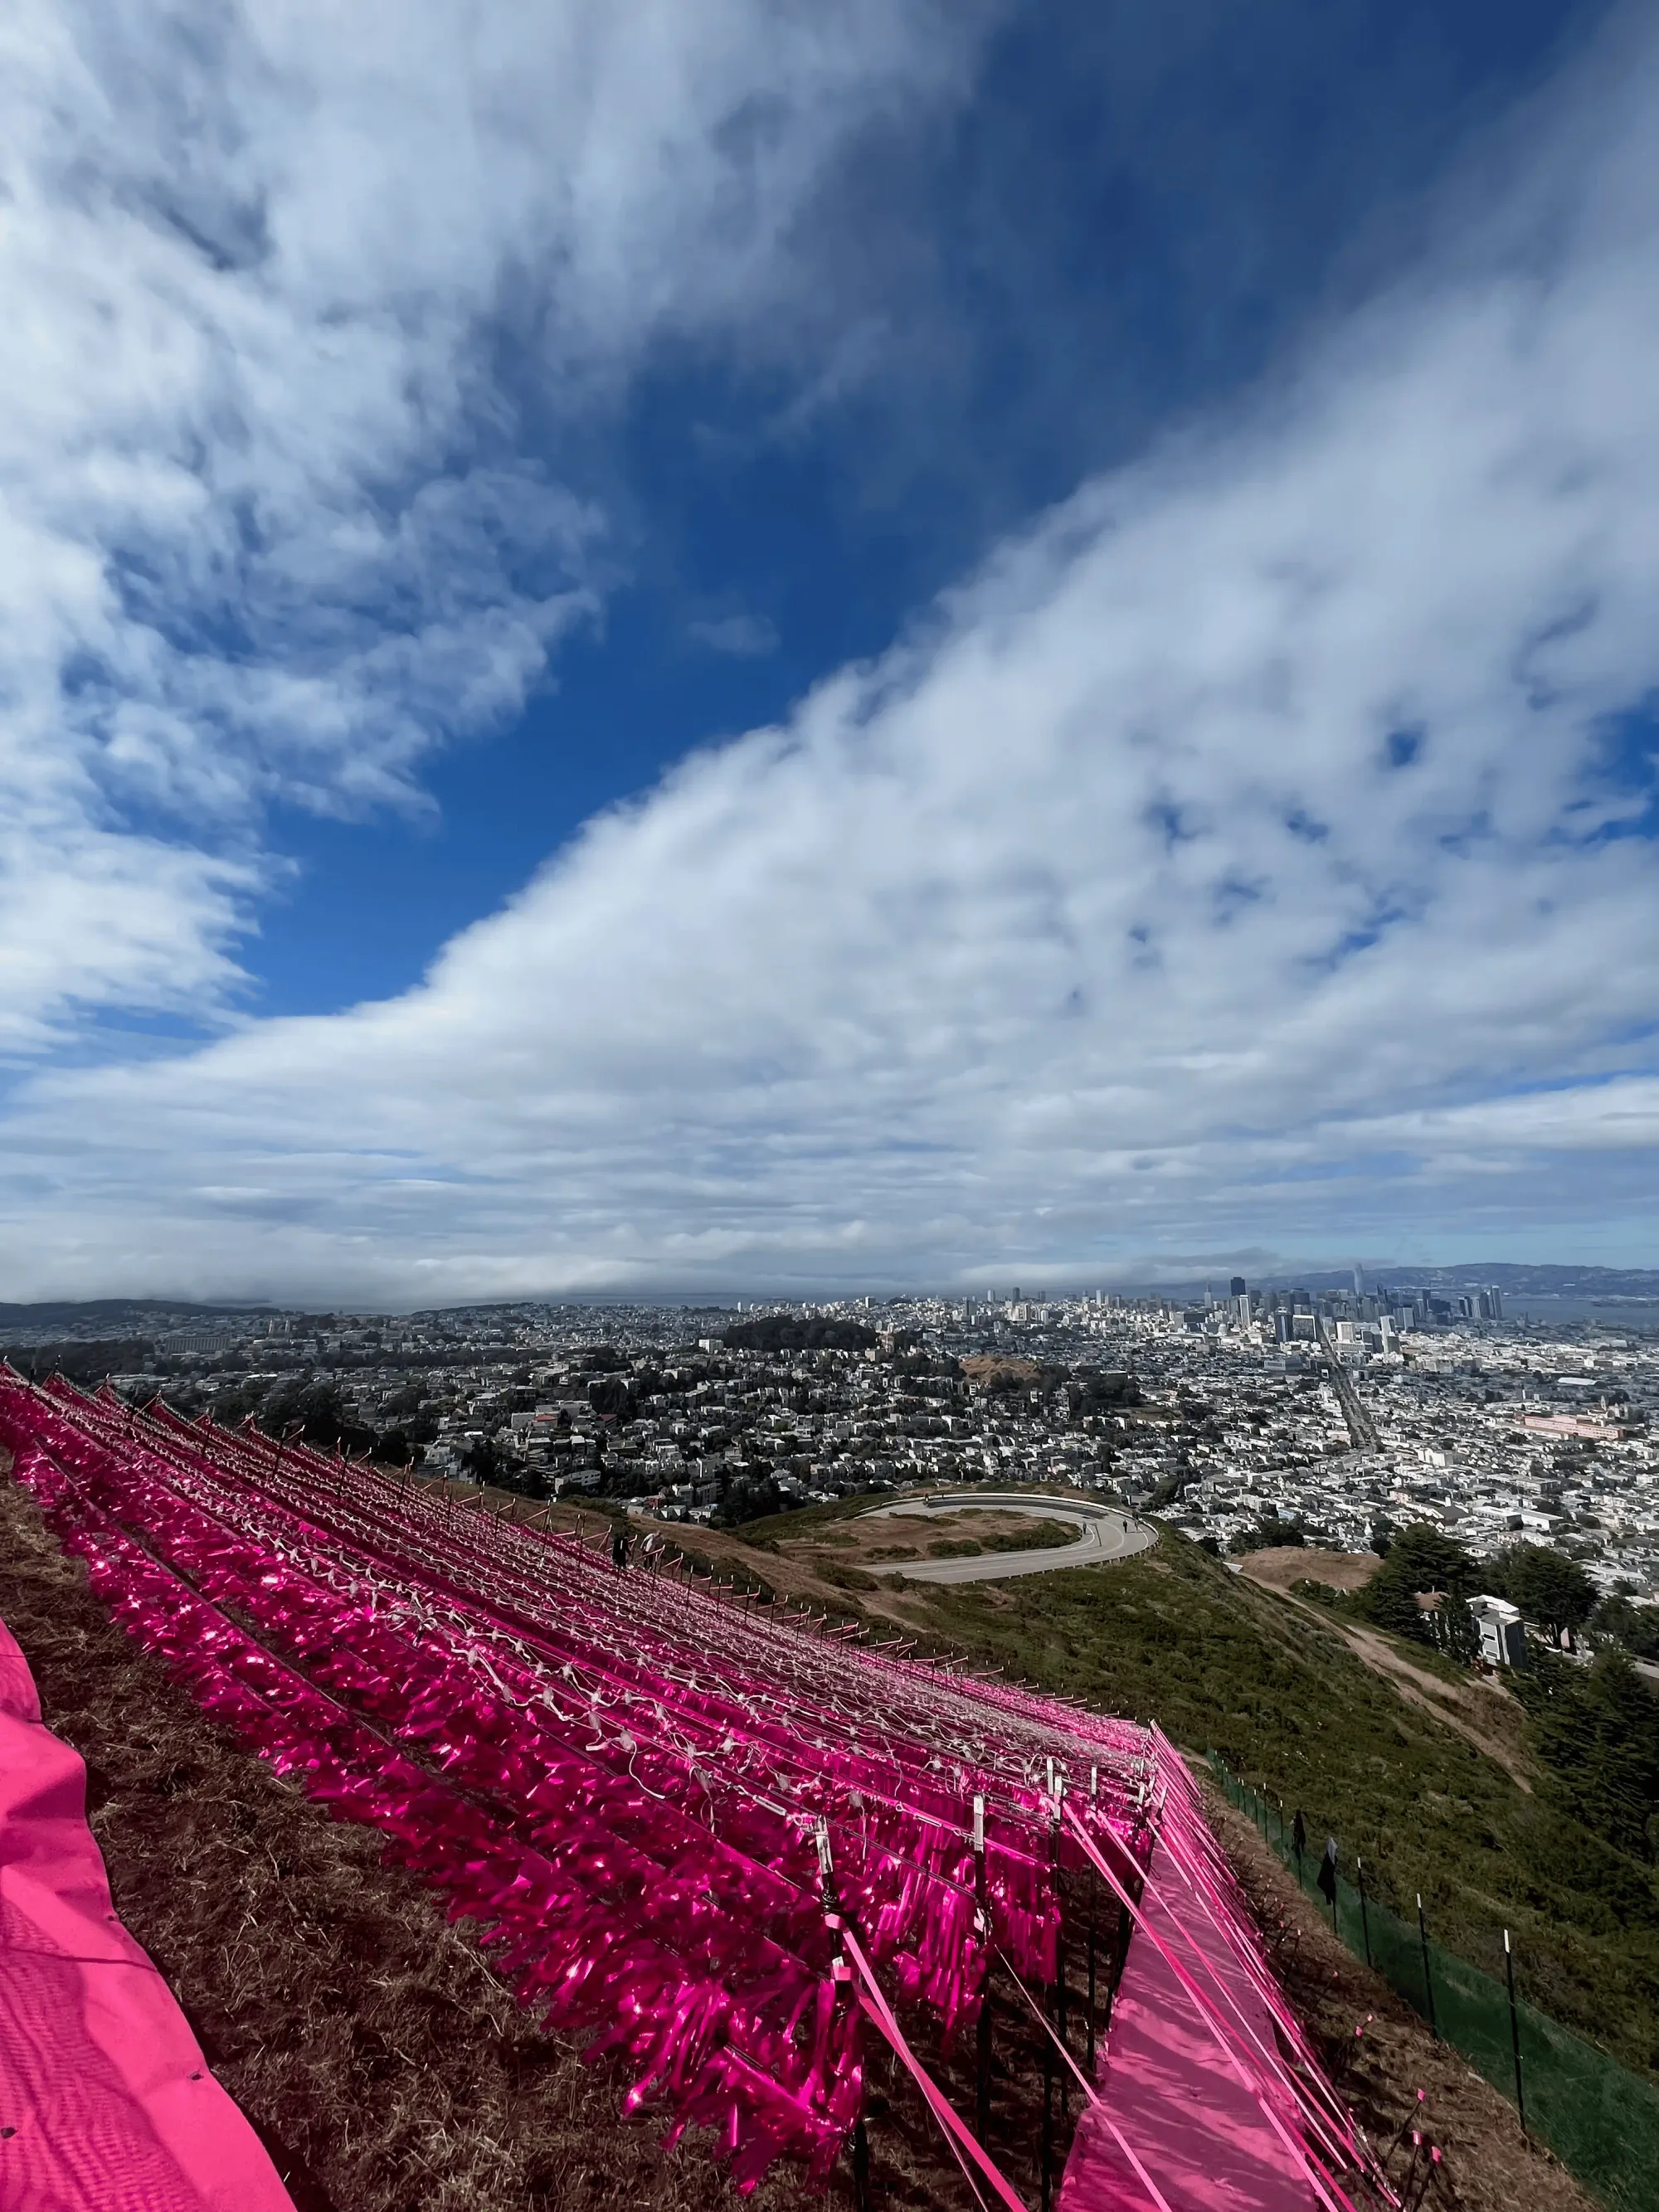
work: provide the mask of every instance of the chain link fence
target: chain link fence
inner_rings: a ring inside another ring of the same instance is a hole
[[[1325,1839],[1310,1837],[1300,1853],[1280,1811],[1234,1776],[1214,1751],[1207,1758],[1217,1783],[1233,1805],[1246,1814],[1329,1919],[1341,1939],[1521,2112],[1524,2126],[1613,2212],[1659,2212],[1659,2090],[1527,2002],[1503,1983],[1438,1945],[1421,1923],[1413,1926],[1338,1874],[1334,1904],[1317,1885]]]

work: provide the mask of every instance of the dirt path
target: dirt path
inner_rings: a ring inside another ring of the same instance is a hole
[[[1347,1591],[1362,1586],[1380,1564],[1369,1554],[1334,1554],[1282,1547],[1246,1556],[1241,1570],[1244,1578],[1279,1596],[1340,1636],[1363,1664],[1388,1680],[1400,1696],[1443,1723],[1502,1767],[1524,1793],[1532,1794],[1534,1777],[1526,1748],[1521,1710],[1509,1692],[1498,1685],[1472,1675],[1455,1683],[1410,1660],[1382,1632],[1295,1595],[1291,1583],[1304,1577]]]
[[[1513,2107],[1449,2046],[1437,2040],[1418,2015],[1333,1935],[1326,1920],[1249,1822],[1216,1791],[1200,1762],[1194,1761],[1210,1814],[1267,1937],[1274,1966],[1343,2098],[1381,2154],[1415,2110],[1417,2089],[1427,2092],[1419,2119],[1409,2120],[1443,2151],[1443,2163],[1422,2201],[1427,2212],[1599,2212],[1593,2200],[1550,2153],[1527,2141]],[[1390,2163],[1396,2182],[1405,2175],[1410,2134]]]
[[[1524,1793],[1533,1794],[1533,1772],[1525,1747],[1522,1711],[1510,1694],[1496,1686],[1472,1679],[1467,1686],[1453,1684],[1412,1663],[1378,1632],[1340,1622],[1340,1632],[1363,1662],[1391,1682],[1400,1694],[1446,1724],[1504,1769]]]

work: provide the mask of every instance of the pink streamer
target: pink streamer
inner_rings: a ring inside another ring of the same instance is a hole
[[[1158,1734],[914,1656],[914,1643],[870,1647],[825,1618],[755,1608],[665,1574],[619,1573],[570,1539],[455,1504],[340,1458],[52,1383],[39,1389],[0,1369],[0,1442],[114,1614],[216,1717],[337,1815],[376,1826],[390,1856],[434,1884],[453,1917],[471,1919],[514,1992],[628,2079],[626,2106],[719,2131],[738,2187],[750,2188],[780,2155],[825,2174],[863,2106],[862,2024],[872,2023],[911,2069],[956,2153],[1016,2212],[1020,2203],[950,2109],[915,2053],[916,2030],[948,2039],[976,2015],[993,1950],[1033,1983],[1054,1978],[1064,1869],[1096,1864],[1125,1898],[1139,1889],[1161,1826],[1188,1894],[1224,1937],[1316,2084],[1318,2072],[1267,1972],[1179,1757]],[[1325,2140],[1356,2138],[1322,2082],[1304,2113],[1295,2079],[1243,2025],[1273,2093],[1275,2127],[1306,2119]],[[984,1798],[988,1927],[976,1921],[974,1799]],[[815,1837],[832,1838],[837,1926],[826,1917]],[[1108,2113],[1102,2114],[1156,2206],[1164,2200]],[[835,1965],[842,1942],[859,1979],[856,2000]]]

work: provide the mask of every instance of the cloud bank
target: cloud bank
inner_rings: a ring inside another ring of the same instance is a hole
[[[234,934],[273,866],[259,845],[260,813],[275,800],[340,815],[420,803],[418,769],[434,744],[494,727],[520,708],[560,638],[595,611],[610,563],[605,513],[532,454],[522,395],[533,395],[545,446],[603,414],[653,343],[732,333],[791,291],[791,228],[823,171],[873,115],[948,94],[972,47],[973,7],[951,33],[932,0],[707,0],[700,5],[374,0],[343,9],[314,0],[17,1],[0,31],[0,1049],[35,1048],[99,1004],[199,1014],[234,984]]]
[[[1253,404],[1080,490],[928,613],[899,648],[823,684],[788,722],[694,758],[641,800],[601,817],[511,903],[451,942],[418,990],[331,1018],[261,1022],[183,1056],[37,1076],[15,1099],[8,1132],[7,1241],[32,1286],[347,1294],[393,1302],[585,1287],[903,1281],[1099,1270],[1133,1253],[1330,1244],[1453,1257],[1567,1243],[1640,1260],[1658,1179],[1651,706],[1659,689],[1659,66],[1629,38],[1538,118],[1495,214],[1457,218],[1440,258],[1322,339]],[[482,544],[514,544],[519,501],[559,495],[499,473],[370,533],[368,492],[333,525],[280,540],[276,564],[368,561],[379,590],[414,537],[410,625],[389,636],[370,614],[324,646],[337,699],[358,654],[365,700],[401,696],[429,658],[458,717],[526,681],[579,586],[435,607]],[[274,698],[303,680],[305,655],[209,659],[157,629],[153,692],[112,616],[110,674],[88,679],[88,726],[125,775],[153,781],[316,774],[332,793],[407,777],[421,742],[368,720],[331,752],[303,712],[256,718],[258,738],[204,742],[203,697],[234,681]],[[161,921],[121,958],[205,990],[179,959],[240,890],[224,872],[181,885],[189,926]],[[623,309],[585,214],[568,226],[586,343],[618,343]],[[234,557],[208,529],[168,540],[204,593]],[[260,552],[228,605],[242,623],[274,592]],[[322,214],[308,255],[319,300],[340,291]],[[414,440],[429,406],[403,390],[389,437]],[[551,531],[580,575],[582,516]],[[603,200],[611,241],[647,216]],[[374,414],[390,389],[368,377],[353,404]],[[201,690],[157,705],[183,664]]]

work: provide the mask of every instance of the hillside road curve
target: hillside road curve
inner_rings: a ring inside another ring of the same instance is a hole
[[[1017,1511],[1026,1516],[1070,1524],[1079,1530],[1078,1539],[1052,1549],[984,1553],[979,1556],[912,1562],[894,1562],[882,1569],[919,1582],[949,1584],[994,1580],[1085,1566],[1129,1558],[1152,1547],[1158,1532],[1116,1508],[1028,1492],[993,1493],[977,1491],[970,1494],[945,1494],[879,1508],[857,1517],[861,1521],[885,1518],[927,1519],[939,1513],[973,1510]]]

